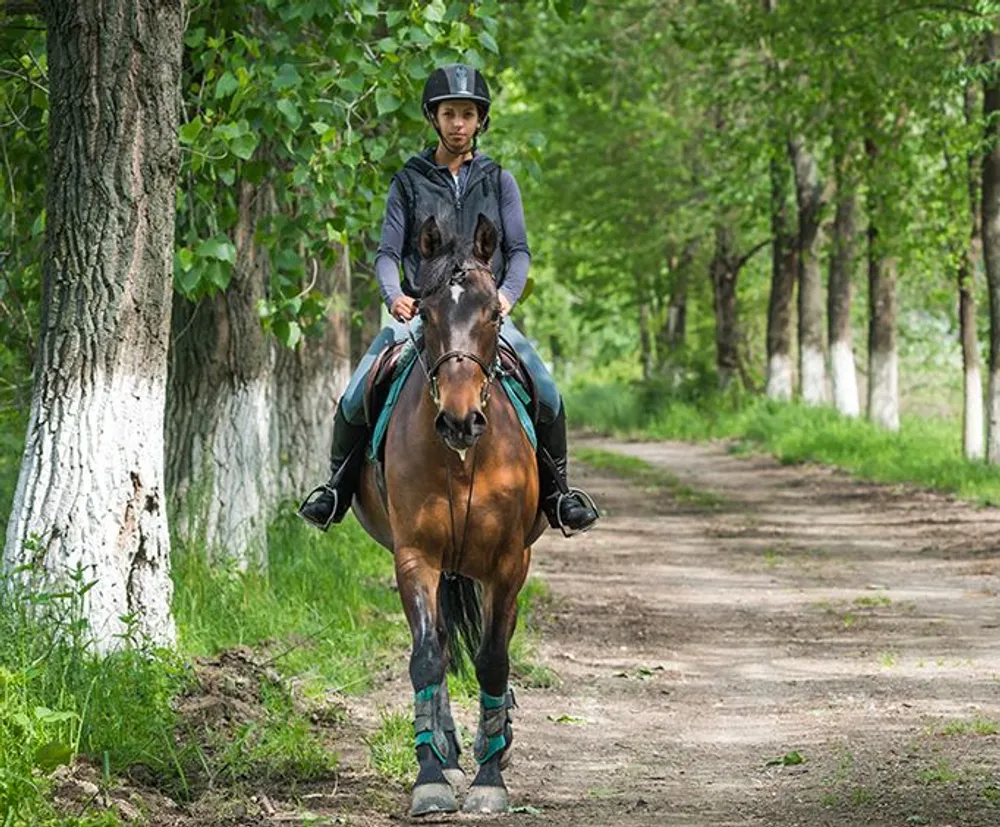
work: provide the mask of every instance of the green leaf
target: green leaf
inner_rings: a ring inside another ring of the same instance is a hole
[[[216,99],[227,97],[236,91],[239,87],[239,83],[234,75],[230,71],[226,71],[219,79],[216,85],[214,94]]]
[[[275,90],[281,91],[298,87],[302,83],[302,79],[295,66],[286,62],[281,66],[277,75],[272,82],[272,85]]]
[[[297,130],[302,122],[302,116],[296,104],[291,99],[280,99],[277,104],[277,109],[284,116],[287,123],[293,130]]]
[[[485,31],[481,31],[478,36],[478,40],[483,47],[494,54],[499,54],[499,47],[494,37]]]
[[[181,144],[193,144],[201,133],[204,127],[204,124],[200,115],[184,125],[179,129],[179,140]]]
[[[177,262],[182,272],[189,272],[194,264],[195,260],[194,254],[188,247],[177,248],[176,255]]]
[[[249,160],[252,156],[258,144],[258,140],[257,136],[251,133],[246,133],[230,141],[229,148],[239,158],[243,160]]]
[[[399,10],[392,10],[386,12],[386,23],[390,29],[395,28],[406,16],[407,12]]]
[[[792,751],[780,757],[769,760],[766,764],[768,766],[793,766],[805,763],[806,759],[797,751]]]
[[[401,102],[390,89],[379,88],[376,92],[376,106],[377,112],[380,116],[397,110],[401,106]]]
[[[378,4],[377,0],[362,0],[360,8],[362,13],[367,16],[376,16],[378,13]]]
[[[443,20],[447,10],[443,0],[433,0],[424,8],[424,15],[426,20],[434,22],[440,22]]]
[[[204,27],[196,27],[188,30],[185,35],[184,40],[185,45],[191,49],[197,49],[204,43],[205,37],[205,31]]]
[[[35,765],[47,772],[52,770],[61,765],[69,764],[73,756],[73,751],[71,745],[56,741],[52,741],[41,746],[35,751],[34,758]]]
[[[202,258],[209,258],[227,262],[231,264],[235,264],[236,252],[235,246],[228,238],[222,237],[216,237],[202,240],[198,245],[195,251],[196,255]]]

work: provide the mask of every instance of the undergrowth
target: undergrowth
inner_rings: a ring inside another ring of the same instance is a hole
[[[574,427],[631,437],[696,441],[718,439],[736,440],[735,450],[764,450],[786,463],[814,461],[837,466],[867,480],[890,483],[910,483],[954,494],[985,504],[1000,504],[1000,468],[966,460],[962,455],[960,422],[952,420],[903,416],[900,432],[893,434],[862,419],[847,418],[828,407],[811,407],[796,403],[780,403],[749,395],[702,395],[657,384],[584,385],[567,395],[567,410]]]

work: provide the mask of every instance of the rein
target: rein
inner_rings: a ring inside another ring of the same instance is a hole
[[[497,325],[492,365],[474,352],[456,349],[448,351],[438,357],[429,368],[408,321],[407,326],[409,338],[417,352],[417,356],[427,380],[431,398],[440,413],[441,407],[437,376],[442,366],[451,360],[462,361],[467,358],[479,366],[485,378],[480,394],[482,407],[487,407],[493,383],[500,372],[499,350],[500,332],[503,320],[502,315]],[[471,506],[478,463],[478,440],[472,450],[473,454],[469,488],[466,504],[466,516],[463,526],[461,546],[457,541],[454,500],[452,489],[452,477],[450,464],[446,463],[446,472],[452,548],[455,555],[451,569],[456,572],[465,554],[471,511]],[[461,284],[470,273],[477,272],[480,268],[457,267],[449,280],[449,284]]]

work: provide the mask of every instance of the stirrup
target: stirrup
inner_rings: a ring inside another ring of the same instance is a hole
[[[587,531],[594,527],[599,520],[601,516],[600,512],[591,496],[586,492],[580,489],[569,487],[565,492],[560,492],[559,496],[556,502],[555,512],[558,526],[562,532],[564,537],[568,538]],[[567,498],[571,498],[577,496],[598,516],[588,525],[578,529],[572,529],[564,524],[561,515],[561,503]]]
[[[334,521],[339,505],[339,494],[336,488],[331,487],[327,484],[323,484],[313,489],[307,496],[300,506],[297,513],[308,523],[326,532]],[[332,493],[334,500],[333,507],[328,518],[323,522],[314,519],[306,515],[302,510],[308,505],[317,497],[325,492]]]

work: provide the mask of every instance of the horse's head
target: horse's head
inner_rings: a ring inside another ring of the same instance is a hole
[[[487,427],[486,406],[495,372],[501,317],[499,300],[490,265],[497,242],[497,232],[491,221],[480,213],[471,246],[460,238],[443,239],[440,227],[432,216],[421,227],[418,244],[422,259],[420,277],[423,287],[420,303],[426,357],[431,383],[431,393],[438,409],[435,426],[440,438],[451,448],[461,453],[475,444]]]

